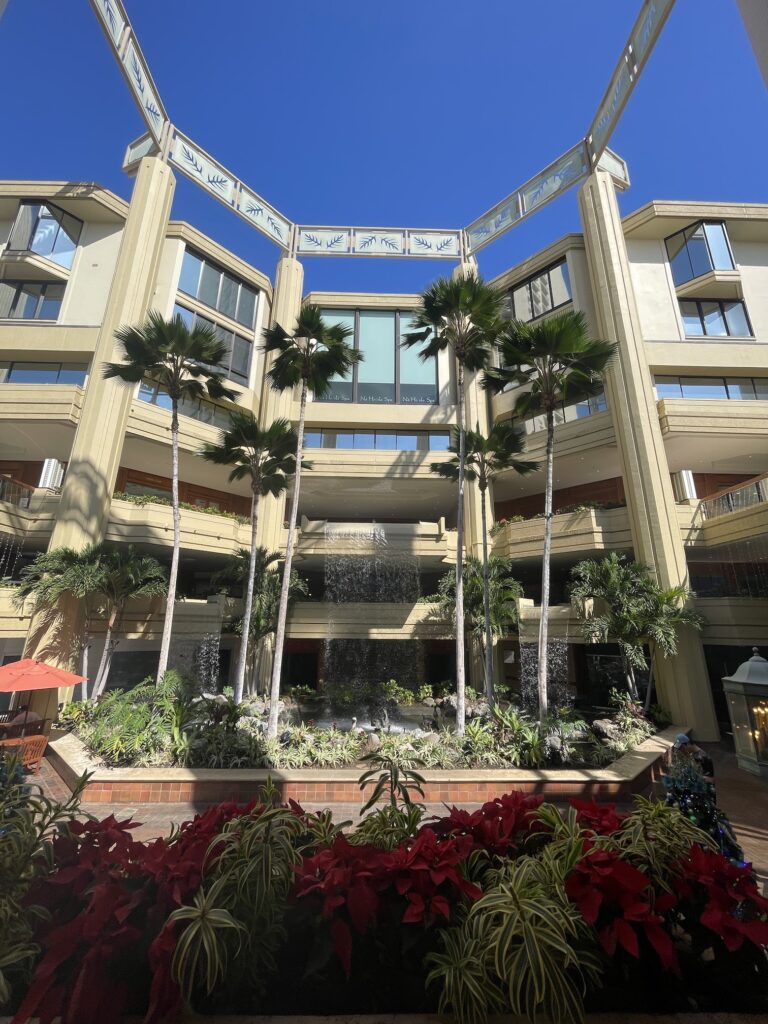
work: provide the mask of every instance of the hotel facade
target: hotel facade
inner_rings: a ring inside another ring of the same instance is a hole
[[[175,180],[170,165],[150,155],[136,163],[130,203],[94,184],[11,180],[0,183],[0,663],[32,655],[71,664],[82,608],[65,607],[55,629],[34,620],[13,601],[18,573],[39,551],[106,540],[171,560],[170,417],[167,398],[150,379],[135,388],[102,377],[103,363],[121,358],[114,336],[120,326],[142,324],[150,310],[213,327],[228,345],[227,375],[240,405],[268,424],[280,415],[298,421],[297,397],[269,389],[261,330],[275,321],[290,330],[303,301],[318,303],[330,321],[347,323],[364,358],[351,376],[308,405],[306,431],[312,470],[302,477],[296,567],[309,581],[310,599],[295,602],[289,617],[284,684],[324,685],[328,640],[373,641],[402,652],[427,683],[452,676],[450,628],[425,598],[454,561],[455,489],[429,471],[445,454],[456,417],[456,374],[447,354],[428,364],[398,344],[419,296],[386,292],[386,262],[381,260],[381,292],[305,292],[301,260],[282,256],[271,278],[171,214]],[[561,410],[556,435],[551,628],[569,684],[583,699],[601,703],[616,651],[608,645],[585,645],[567,595],[569,571],[576,562],[618,550],[654,567],[662,586],[688,582],[706,626],[681,634],[679,654],[655,666],[660,701],[701,739],[714,739],[727,718],[719,681],[768,638],[768,204],[653,201],[622,219],[615,194],[623,182],[598,169],[578,191],[582,231],[565,236],[494,279],[516,317],[526,320],[581,309],[593,335],[618,343],[602,396]],[[196,454],[226,426],[227,403],[198,402],[182,408],[180,420],[181,572],[171,663],[190,668],[202,636],[220,637],[224,677],[233,669],[237,638],[226,632],[234,603],[218,595],[211,575],[249,541],[249,488]],[[544,476],[507,474],[495,482],[490,499],[493,553],[512,559],[524,589],[518,633],[497,645],[497,671],[513,688],[519,684],[521,647],[534,643],[538,628]],[[131,685],[153,672],[160,644],[162,610],[136,602],[126,617],[108,685]],[[328,565],[361,558],[383,578],[406,567],[411,589],[331,592]],[[490,398],[472,378],[466,387],[467,423],[482,430],[512,415],[514,391]],[[259,519],[259,542],[271,552],[286,548],[287,499],[266,498]],[[465,551],[481,554],[480,496],[471,484],[466,497]],[[544,457],[542,422],[523,423],[530,458]],[[92,665],[98,660],[105,627],[98,620],[89,627]],[[254,674],[266,681],[272,653],[267,646],[259,653]],[[481,688],[482,666],[470,657],[471,678]]]

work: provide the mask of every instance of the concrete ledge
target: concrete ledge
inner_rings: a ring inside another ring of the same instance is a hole
[[[52,734],[46,757],[70,789],[85,771],[92,773],[84,793],[84,801],[117,804],[188,802],[246,801],[254,797],[269,777],[283,798],[301,802],[356,803],[362,796],[357,782],[362,768],[240,769],[146,768],[108,768],[92,757],[83,744],[72,734]],[[511,790],[542,794],[550,799],[574,797],[627,800],[635,793],[648,789],[658,776],[660,763],[683,728],[675,725],[654,736],[607,767],[591,769],[533,769],[511,768],[498,769],[422,770],[426,802],[481,802]]]

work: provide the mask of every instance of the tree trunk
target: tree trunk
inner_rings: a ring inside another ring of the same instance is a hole
[[[653,692],[655,660],[656,656],[656,649],[654,644],[651,650],[651,654],[648,681],[644,705],[644,711],[647,716],[649,714]]]
[[[465,442],[464,403],[464,366],[462,361],[458,359],[457,388],[459,431],[459,467],[457,521],[456,580],[456,695],[457,699],[456,716],[456,730],[459,735],[463,735],[465,730],[466,708],[466,694],[464,636],[465,631],[464,612],[463,571],[464,514]]]
[[[117,645],[117,641],[113,639],[114,634],[112,625],[108,623],[105,641],[105,645],[97,677],[94,683],[93,693],[94,699],[99,697],[102,693],[106,685],[111,664],[112,656]]]
[[[256,563],[256,547],[259,501],[260,495],[255,477],[252,481],[251,530],[251,546],[248,577],[246,588],[242,633],[239,653],[234,682],[234,703],[239,704],[242,700],[244,688],[248,649],[250,634],[250,623],[252,611]]]
[[[180,547],[179,470],[178,431],[178,399],[172,398],[171,436],[172,440],[172,502],[173,524],[173,548],[159,661],[156,679],[156,684],[160,682],[167,668],[169,658],[177,584]]]
[[[635,677],[634,666],[628,661],[628,667],[627,678],[630,695],[633,701],[636,701],[638,696],[637,686]]]
[[[88,700],[88,661],[89,639],[87,633],[84,638],[81,654],[81,674],[84,678],[81,688],[82,700]]]
[[[547,438],[546,451],[545,505],[544,516],[544,537],[542,561],[542,581],[541,614],[538,643],[538,675],[539,721],[543,725],[548,715],[548,620],[550,585],[550,559],[552,536],[553,472],[555,429],[553,407],[548,407],[546,411]]]
[[[295,476],[294,474],[294,491],[292,500],[278,614],[270,690],[270,706],[267,731],[267,737],[276,738],[278,725],[278,706],[280,691],[283,651],[285,636],[292,564],[300,489],[300,481],[303,456],[304,427],[307,395],[307,380],[302,379]]]
[[[481,486],[481,512],[483,555],[483,591],[485,642],[485,667],[486,697],[490,705],[495,701],[493,673],[493,638],[491,626],[490,603],[490,593],[488,547],[486,503],[487,488]]]

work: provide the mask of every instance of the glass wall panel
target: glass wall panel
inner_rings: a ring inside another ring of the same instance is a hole
[[[24,283],[19,286],[14,310],[12,315],[16,318],[23,319],[35,319],[39,301],[44,287],[38,283]]]
[[[351,403],[353,399],[353,376],[351,372],[347,378],[337,376],[331,379],[329,390],[323,396],[315,396],[317,400],[328,402],[340,402]],[[322,311],[323,320],[328,325],[334,325],[339,323],[353,332],[347,342],[351,344],[354,338],[355,322],[355,315],[353,311],[343,311],[332,309]]]
[[[400,369],[399,377],[400,383],[400,404],[434,404],[438,402],[437,385],[437,362],[435,356],[422,361],[419,355],[420,345],[409,348],[400,347],[399,353]],[[399,316],[400,322],[400,341],[412,328],[410,314],[402,311]]]
[[[726,378],[726,381],[729,399],[734,400],[754,400],[756,396],[755,393],[754,381],[750,378]]]
[[[711,257],[714,268],[728,270],[734,269],[733,263],[724,225],[720,223],[706,223],[704,227]]]
[[[447,433],[430,433],[428,437],[430,451],[448,451],[450,446],[450,435]]]
[[[531,302],[532,314],[534,318],[548,311],[552,306],[548,275],[541,275],[530,282]]]
[[[373,431],[356,431],[354,437],[354,448],[372,450],[375,448],[375,435]]]
[[[36,363],[16,362],[11,365],[7,379],[9,383],[28,384],[36,384],[57,383],[61,364],[55,363]]]
[[[658,399],[669,399],[682,398],[682,388],[678,377],[657,376],[655,379],[655,386]]]
[[[683,397],[689,399],[728,399],[724,378],[690,377],[691,378],[681,378]]]
[[[336,442],[335,447],[338,449],[354,449],[354,432],[338,431],[336,433]]]
[[[393,404],[395,400],[395,314],[387,311],[361,311],[359,315],[359,350],[363,356],[363,361],[357,366],[358,382],[358,403],[380,403]]]
[[[256,292],[244,284],[240,286],[240,291],[238,301],[236,319],[240,323],[249,328],[253,328],[255,323],[256,301]]]
[[[393,433],[376,432],[375,443],[376,450],[397,450],[397,435]]]
[[[566,261],[552,268],[550,272],[550,280],[552,296],[552,306],[556,307],[570,301],[571,297],[571,289],[568,269]]]
[[[226,273],[222,277],[221,287],[218,306],[219,311],[230,318],[235,319],[239,286],[239,282]]]
[[[418,441],[418,436],[414,433],[402,433],[398,432],[397,437],[397,446],[399,451],[413,451],[418,450],[419,446]]]
[[[755,390],[757,399],[763,401],[768,400],[768,378],[755,378],[754,381]]]
[[[724,317],[719,303],[715,302],[702,302],[701,307],[702,317],[705,331],[708,336],[725,337],[728,333]]]
[[[37,318],[43,320],[56,320],[59,315],[65,289],[64,284],[47,284],[45,287],[42,300],[37,310]]]
[[[666,240],[667,251],[674,282],[678,285],[683,284],[694,276],[692,270],[684,232],[679,232]]]
[[[179,283],[179,289],[193,296],[197,296],[202,265],[202,260],[196,255],[188,249],[185,249]]]
[[[529,321],[534,315],[532,311],[528,286],[525,285],[513,290],[512,294],[514,306],[514,317],[520,320]]]
[[[687,239],[686,243],[691,264],[693,278],[708,273],[712,268],[709,252],[705,237],[703,224],[699,224],[686,232]]]
[[[0,319],[10,318],[15,301],[16,295],[16,285],[6,282],[0,281]]]
[[[306,431],[304,435],[304,444],[306,448],[318,449],[323,447],[323,436],[322,431]]]
[[[221,272],[210,264],[206,262],[203,266],[198,295],[200,301],[216,309],[219,290],[221,279]]]
[[[723,303],[724,311],[729,333],[734,336],[739,337],[750,337],[752,333],[747,317],[743,302],[736,301]]]
[[[689,337],[704,335],[704,330],[699,313],[698,303],[691,301],[680,301],[680,311],[683,322],[685,335]]]
[[[87,371],[87,366],[84,364],[62,364],[58,376],[57,383],[62,384],[72,384],[80,386],[84,384]]]

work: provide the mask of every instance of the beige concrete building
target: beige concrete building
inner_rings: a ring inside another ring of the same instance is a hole
[[[191,226],[171,219],[174,173],[156,157],[140,161],[130,204],[96,185],[59,182],[1,182],[0,193],[0,662],[28,653],[66,661],[66,652],[13,603],[14,582],[35,553],[52,546],[129,542],[163,560],[171,553],[170,418],[166,398],[150,380],[135,389],[102,378],[101,364],[117,357],[113,334],[120,325],[140,323],[150,309],[215,326],[230,348],[227,372],[240,404],[268,422],[280,414],[297,419],[298,403],[267,388],[260,330],[274,319],[288,327],[304,298],[350,326],[366,359],[322,401],[311,401],[306,424],[313,469],[302,480],[297,568],[308,578],[312,599],[296,604],[289,619],[285,682],[315,686],[343,666],[333,641],[347,641],[346,658],[371,657],[371,671],[415,672],[423,682],[438,683],[452,675],[452,643],[432,604],[424,601],[454,557],[454,490],[429,471],[444,456],[456,415],[455,375],[448,357],[426,364],[397,344],[418,296],[387,293],[384,261],[379,294],[343,292],[304,294],[302,264],[284,256],[272,280]],[[530,320],[555,310],[583,309],[594,333],[619,343],[603,396],[562,410],[556,438],[552,632],[561,649],[559,670],[583,700],[601,704],[616,658],[611,647],[585,646],[567,600],[568,573],[575,562],[618,549],[652,565],[666,586],[689,580],[706,623],[703,633],[683,636],[678,657],[657,666],[661,699],[674,715],[710,739],[727,718],[717,682],[768,636],[768,205],[654,201],[621,220],[612,176],[600,170],[580,190],[582,233],[567,235],[495,279],[517,317]],[[227,406],[201,402],[182,410],[180,467],[182,510],[181,602],[176,613],[172,661],[189,666],[203,635],[221,636],[222,672],[228,674],[236,639],[226,633],[232,603],[216,594],[210,575],[248,541],[249,489],[195,454],[226,422]],[[493,493],[493,552],[512,558],[525,588],[519,635],[499,644],[498,668],[515,687],[537,629],[544,474],[498,480]],[[162,624],[155,608],[137,605],[127,619],[108,685],[130,685],[154,671]],[[485,425],[511,415],[514,393],[488,398],[472,380],[467,393],[469,422]],[[260,516],[261,543],[277,551],[285,546],[285,502],[269,499]],[[469,490],[466,550],[480,553],[479,496]],[[525,423],[530,453],[544,455],[542,423]],[[92,664],[98,659],[104,629],[97,622],[91,640]],[[269,651],[258,660],[264,678]]]

